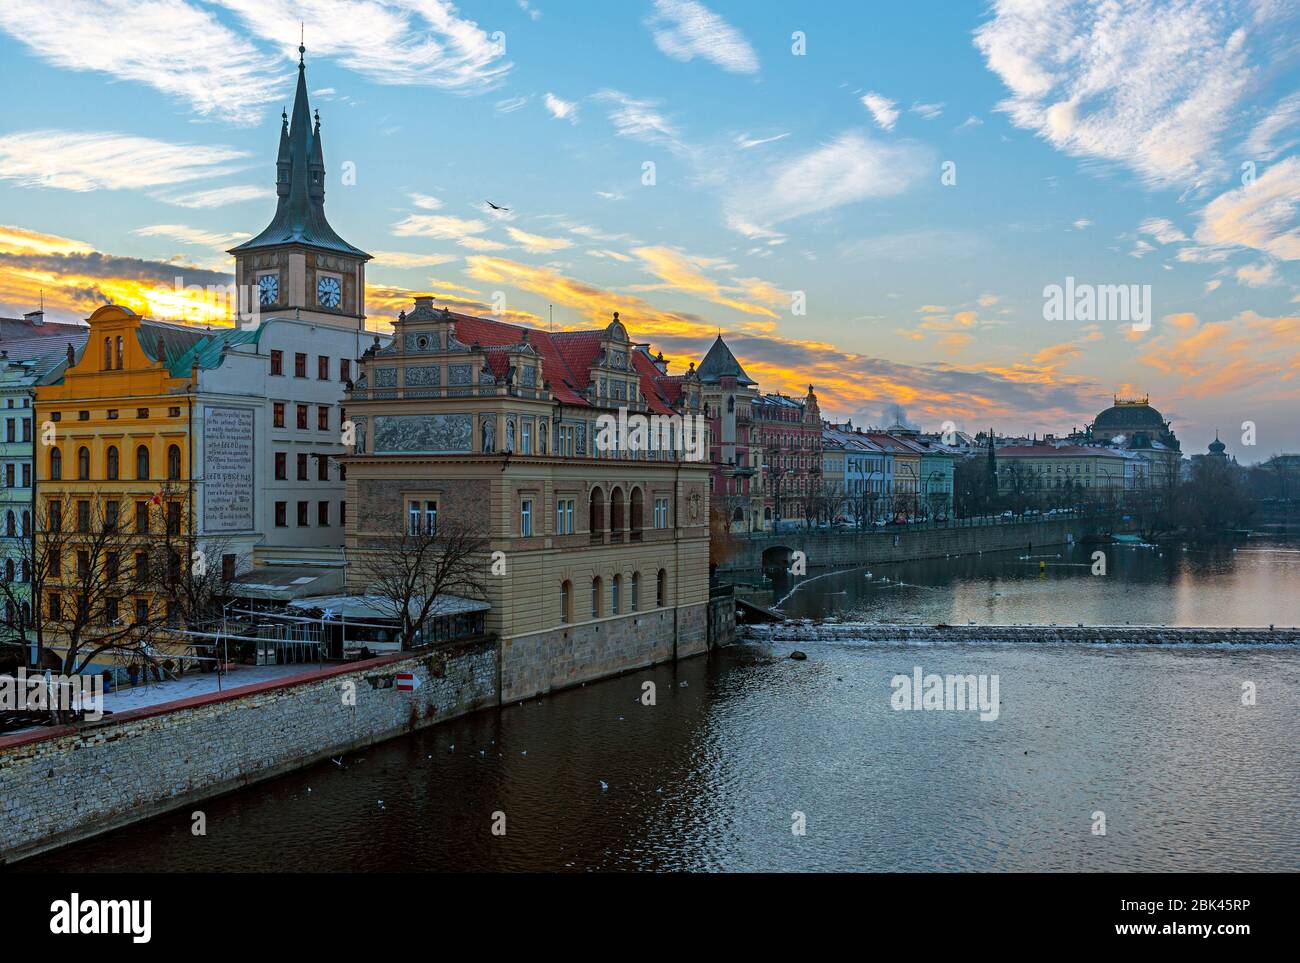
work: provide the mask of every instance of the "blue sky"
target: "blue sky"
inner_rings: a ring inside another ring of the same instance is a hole
[[[299,20],[305,21],[309,86],[323,122],[329,218],[343,237],[378,256],[370,268],[372,321],[380,323],[413,293],[433,293],[457,308],[486,311],[503,297],[509,317],[587,327],[614,311],[684,368],[720,330],[763,387],[794,392],[813,382],[828,412],[876,422],[895,403],[921,424],[1045,432],[1081,425],[1119,393],[1150,393],[1191,451],[1202,451],[1217,429],[1244,462],[1300,446],[1300,217],[1300,94],[1294,3],[1228,2],[775,3],[674,0],[531,2],[160,0],[152,4],[9,0],[0,11],[0,82],[9,93],[0,132],[0,313],[21,314],[42,288],[53,314],[82,318],[98,303],[230,270],[224,250],[269,221],[279,112],[292,95]],[[1136,332],[1128,319],[1044,321],[1044,287],[1070,278],[1097,285],[1151,285],[1152,328]],[[1240,447],[1242,421],[1257,423],[1258,449]],[[484,199],[511,209],[494,216]]]

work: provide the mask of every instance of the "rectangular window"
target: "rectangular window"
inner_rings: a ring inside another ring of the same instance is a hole
[[[80,550],[76,554],[77,561],[76,570],[77,576],[83,578],[89,574],[90,570],[90,551]]]
[[[105,505],[105,530],[109,532],[116,531],[118,526],[120,510],[120,503],[117,501],[108,501]]]
[[[346,526],[347,522],[347,501],[340,501],[339,520],[340,526]]]
[[[297,523],[299,527],[307,527],[309,524],[309,502],[300,500],[297,504]]]
[[[106,570],[107,580],[111,582],[117,580],[119,576],[120,566],[120,556],[118,552],[109,552],[106,556]]]
[[[167,506],[167,533],[173,535],[179,535],[181,532],[181,506],[179,502],[170,502]]]
[[[149,408],[138,408],[136,417],[139,419],[147,419],[149,416]]]
[[[16,486],[16,471],[14,463],[9,463],[5,465],[4,478],[5,476],[5,487],[12,488]]]
[[[16,441],[16,421],[10,418],[6,420],[6,442],[11,443]]]
[[[57,532],[61,531],[61,502],[58,500],[50,500],[48,510],[49,524],[52,531]]]
[[[137,581],[145,582],[149,577],[149,555],[145,552],[135,552],[135,573]]]
[[[274,349],[270,353],[270,374],[277,376],[283,375],[283,351]]]
[[[62,620],[62,612],[61,595],[57,593],[51,593],[48,597],[48,617],[52,620]]]
[[[329,523],[329,501],[320,501],[318,504],[318,520],[317,524],[321,527],[328,527]]]
[[[22,424],[22,439],[24,442],[28,442],[32,441],[32,423],[30,419],[23,419]]]
[[[22,466],[22,486],[25,488],[31,487],[31,476],[32,466],[28,463],[24,463]]]
[[[168,411],[169,417],[180,417],[180,407],[175,406],[173,407],[169,407]]]
[[[295,353],[295,378],[307,378],[307,353]]]
[[[109,420],[118,420],[119,414],[118,409],[109,409],[107,412],[107,416]]]
[[[340,359],[340,381],[343,382],[350,380],[350,359]]]
[[[520,534],[524,537],[529,537],[533,534],[532,527],[532,499],[527,498],[522,500],[521,505],[521,523]]]
[[[149,504],[146,502],[136,502],[135,507],[135,531],[142,534],[149,532]]]
[[[77,501],[77,528],[78,532],[85,533],[90,531],[90,505],[89,501]]]
[[[329,380],[330,374],[330,359],[326,356],[318,356],[318,380]]]
[[[308,430],[308,406],[304,404],[298,404],[296,407],[296,425],[299,430]]]
[[[532,450],[532,423],[528,420],[523,420],[521,427],[521,454],[531,454]]]
[[[287,457],[285,452],[276,452],[274,456],[274,476],[276,480],[287,480]]]
[[[113,626],[117,626],[119,619],[119,604],[117,598],[110,598],[105,601],[104,616],[106,624]]]
[[[329,456],[324,454],[317,454],[318,474],[318,481],[329,481]]]
[[[299,453],[296,457],[297,480],[308,480],[308,457],[306,453]]]
[[[285,403],[276,401],[273,405],[273,427],[278,428],[285,428]]]
[[[235,578],[236,572],[236,555],[232,554],[223,554],[222,559],[222,581],[229,582]]]
[[[136,624],[143,624],[148,622],[149,618],[149,603],[147,599],[138,597],[135,601],[135,620]]]
[[[287,503],[283,501],[277,501],[275,504],[275,521],[274,523],[276,527],[287,527]]]
[[[318,430],[323,431],[328,431],[330,427],[330,420],[329,416],[330,410],[329,406],[325,405],[320,405],[317,410],[318,412]]]

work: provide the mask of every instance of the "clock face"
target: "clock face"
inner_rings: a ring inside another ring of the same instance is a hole
[[[266,305],[275,304],[278,300],[278,275],[272,274],[267,274],[258,279],[259,299],[261,304]]]
[[[341,299],[341,286],[338,279],[331,277],[323,277],[318,280],[317,291],[318,303],[325,307],[334,308],[339,306]]]

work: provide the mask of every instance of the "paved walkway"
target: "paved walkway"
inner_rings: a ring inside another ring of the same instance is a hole
[[[219,676],[215,673],[188,672],[178,679],[110,691],[104,695],[104,710],[120,713],[218,692],[218,680],[222,692],[260,683],[274,681],[296,675],[305,674],[324,667],[315,663],[254,666],[241,665]]]

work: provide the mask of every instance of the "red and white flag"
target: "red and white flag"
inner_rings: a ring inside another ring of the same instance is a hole
[[[396,674],[396,685],[399,690],[408,692],[413,691],[420,686],[420,682],[413,673],[406,672]]]

